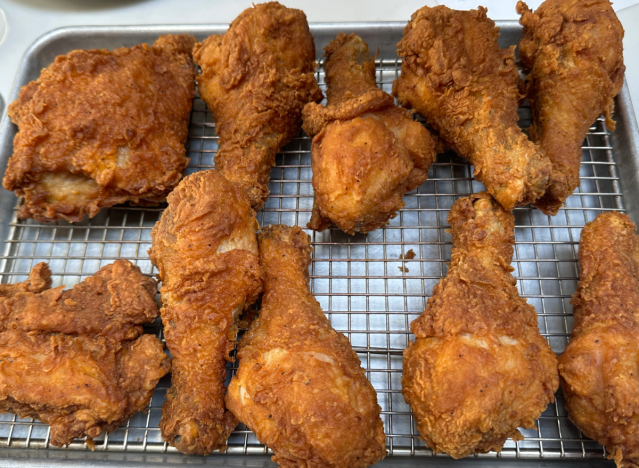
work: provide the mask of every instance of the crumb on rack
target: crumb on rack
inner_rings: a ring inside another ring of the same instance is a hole
[[[405,254],[400,254],[400,259],[404,259],[409,260],[414,259],[416,256],[415,252],[411,249],[404,255]]]

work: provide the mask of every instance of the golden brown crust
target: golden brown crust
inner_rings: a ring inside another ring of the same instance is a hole
[[[143,335],[131,342],[119,342],[106,337],[74,336],[59,334],[43,334],[14,329],[0,333],[0,412],[13,412],[22,418],[33,417],[51,425],[50,441],[54,446],[62,446],[71,443],[74,438],[95,438],[103,432],[111,432],[136,413],[145,409],[159,380],[170,371],[170,361],[161,342],[154,335]]]
[[[199,93],[213,113],[219,138],[219,147],[215,159],[216,169],[247,192],[251,204],[256,211],[262,208],[269,194],[268,185],[270,170],[275,164],[275,156],[300,129],[302,109],[307,102],[322,100],[322,94],[315,80],[315,47],[304,13],[300,10],[286,8],[275,1],[256,5],[244,11],[232,22],[225,35],[212,35],[194,48],[194,59],[203,71],[197,78]]]
[[[517,427],[531,428],[546,406],[553,401],[558,382],[556,357],[538,331],[536,311],[519,296],[511,270],[514,217],[497,205],[486,192],[457,200],[448,217],[453,238],[453,251],[448,273],[435,288],[423,314],[410,325],[416,340],[405,350],[402,383],[404,399],[411,405],[421,436],[433,450],[460,458],[476,452],[500,451],[507,438],[522,439]]]
[[[29,279],[25,282],[13,284],[0,284],[0,298],[11,298],[20,292],[26,292],[39,293],[50,288],[52,283],[51,278],[51,271],[49,267],[46,263],[42,262],[35,265],[32,269],[29,275]]]
[[[521,0],[517,5],[517,11],[521,14],[520,23],[524,26],[520,49],[522,64],[528,70],[529,94],[534,122],[530,132],[532,137],[540,146],[552,163],[551,183],[547,192],[535,205],[546,213],[555,215],[561,205],[579,184],[579,171],[582,154],[581,146],[589,128],[598,116],[605,112],[608,127],[614,131],[614,123],[611,119],[614,104],[613,99],[621,89],[625,67],[623,63],[623,29],[611,5],[609,0],[547,0],[533,13]]]
[[[51,425],[51,444],[59,446],[70,444],[74,438],[96,437],[103,432],[113,431],[134,414],[145,409],[159,380],[170,370],[170,362],[159,339],[151,335],[138,336],[141,332],[141,324],[153,320],[159,313],[153,299],[156,290],[155,281],[142,275],[137,267],[124,260],[108,265],[72,289],[62,292],[62,287],[51,289],[50,270],[44,262],[35,266],[27,282],[14,285],[3,285],[0,291],[0,412],[12,412],[20,416],[37,418]]]
[[[485,8],[467,11],[454,11],[442,5],[434,8],[424,7],[413,14],[398,45],[398,53],[403,59],[400,77],[394,82],[393,91],[402,105],[417,110],[453,150],[473,163],[476,177],[506,210],[532,202],[543,194],[548,183],[550,164],[535,145],[529,141],[517,125],[518,90],[519,78],[515,63],[514,46],[502,51],[498,44],[499,31],[487,17]]]
[[[260,314],[239,344],[239,368],[230,385],[226,399],[229,409],[256,434],[259,439],[274,451],[273,461],[283,467],[352,468],[367,467],[385,456],[385,438],[375,391],[366,378],[365,373],[347,338],[333,329],[308,288],[308,270],[311,260],[310,238],[298,227],[275,225],[264,229],[260,235],[260,259],[265,272],[265,293]]]
[[[86,215],[93,217],[103,208],[128,201],[141,204],[157,204],[179,183],[188,161],[184,146],[187,137],[189,116],[195,91],[194,70],[189,48],[197,41],[190,35],[160,37],[151,48],[146,44],[114,50],[77,50],[56,58],[55,62],[43,70],[39,79],[22,88],[17,100],[9,106],[8,114],[20,129],[14,140],[14,155],[9,161],[3,183],[5,188],[25,197],[25,202],[18,215],[23,218],[30,217],[43,222],[61,219],[78,222]]]
[[[308,227],[320,231],[334,224],[349,234],[356,232],[366,233],[386,224],[404,205],[402,198],[405,193],[416,188],[426,180],[429,168],[435,158],[434,143],[426,129],[420,124],[412,120],[407,110],[396,107],[392,97],[377,87],[375,80],[375,63],[366,43],[356,35],[340,33],[326,48],[325,64],[328,102],[326,107],[313,103],[307,104],[303,110],[305,131],[314,136],[312,146],[313,185],[315,196],[313,211]]]
[[[152,231],[152,245],[149,256],[158,269],[163,282],[161,290],[163,305],[161,312],[167,346],[173,355],[172,384],[163,407],[160,426],[164,440],[184,453],[208,454],[215,450],[225,448],[228,436],[238,423],[224,405],[226,363],[235,344],[237,329],[237,316],[255,301],[261,290],[261,278],[255,233],[257,222],[244,191],[213,170],[199,172],[185,178],[168,197],[169,205]]]
[[[619,467],[639,467],[639,319],[637,315],[639,300],[639,237],[635,226],[625,214],[613,212],[601,214],[583,229],[579,249],[581,272],[578,288],[571,301],[575,322],[571,340],[558,362],[569,417],[584,434],[596,440],[606,447],[610,458],[614,459]]]
[[[153,321],[158,315],[158,309],[154,299],[157,289],[156,281],[143,275],[138,267],[125,260],[119,260],[100,269],[94,276],[88,278],[71,289],[63,291],[64,285],[50,290],[50,271],[44,263],[38,264],[32,271],[28,282],[15,285],[4,285],[0,292],[0,331],[11,329],[19,329],[26,332],[61,333],[73,335],[93,335],[108,336],[117,341],[134,339],[142,333],[142,324]],[[6,294],[7,286],[13,286],[13,293]],[[44,278],[40,276],[42,271],[46,272]]]

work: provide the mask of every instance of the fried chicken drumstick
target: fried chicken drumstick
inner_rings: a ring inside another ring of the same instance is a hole
[[[535,309],[519,296],[510,265],[513,253],[514,233],[514,216],[500,208],[486,192],[457,200],[449,215],[453,244],[451,263],[447,274],[434,289],[423,314],[411,324],[411,332],[417,337],[404,352],[402,385],[404,397],[412,408],[421,436],[433,450],[459,458],[478,452],[500,451],[507,438],[523,439],[517,427],[532,428],[535,420],[553,399],[558,386],[557,359],[539,332]]]
[[[639,301],[639,237],[636,226],[627,215],[613,212],[601,214],[583,229],[579,249],[581,272],[579,285],[572,299],[574,324],[571,341],[559,359],[559,371],[569,417],[585,435],[598,441],[606,447],[609,457],[615,460],[618,467],[639,467],[639,319],[637,308]]]
[[[274,451],[273,461],[284,467],[360,468],[374,464],[385,456],[385,437],[375,390],[369,382],[359,360],[346,337],[333,329],[309,289],[310,239],[299,227],[275,225],[265,228],[259,236],[260,259],[265,272],[264,294],[260,314],[240,342],[238,351],[239,369],[231,381],[226,399],[228,408],[257,435],[258,439]]]
[[[168,197],[168,206],[151,232],[152,244],[149,255],[163,282],[161,290],[163,305],[161,312],[166,343],[173,356],[172,384],[163,407],[160,426],[164,440],[184,453],[208,454],[215,450],[225,448],[228,437],[238,423],[224,405],[226,365],[236,340],[238,315],[254,302],[261,290],[261,277],[255,232],[258,226],[245,192],[213,169],[187,176]]]
[[[367,44],[358,36],[341,33],[325,49],[325,64],[328,103],[327,108],[312,102],[304,107],[304,130],[313,137],[312,150],[313,184],[315,199],[312,216],[308,228],[321,231],[334,224],[349,234],[369,232],[386,224],[404,205],[402,198],[405,193],[418,187],[427,179],[429,169],[435,157],[434,144],[428,132],[420,123],[413,121],[407,111],[394,105],[394,98],[376,87],[374,58],[370,58]]]
[[[103,432],[111,432],[136,413],[145,409],[158,382],[170,370],[170,361],[160,340],[152,335],[141,335],[141,324],[153,320],[159,313],[153,298],[157,290],[155,281],[142,275],[139,269],[125,260],[118,260],[70,290],[62,292],[62,287],[51,289],[50,270],[45,263],[38,264],[32,271],[29,280],[21,284],[0,286],[0,412],[12,412],[23,418],[33,417],[51,425],[50,442],[57,446],[68,445],[75,438],[96,437]]]
[[[190,35],[161,36],[150,48],[146,44],[114,50],[77,50],[56,58],[55,62],[43,70],[39,79],[23,87],[17,100],[9,106],[8,114],[19,127],[14,143],[14,153],[9,162],[3,182],[3,186],[26,199],[18,214],[22,218],[33,218],[42,222],[64,219],[73,222],[81,221],[87,215],[93,217],[103,208],[128,201],[144,205],[160,203],[178,183],[188,162],[184,145],[187,137],[189,117],[195,92],[195,76],[191,53],[196,40]]]
[[[314,77],[315,63],[315,46],[304,13],[300,10],[286,8],[275,1],[257,5],[244,11],[233,21],[225,34],[211,36],[194,48],[194,59],[203,71],[197,78],[199,93],[213,113],[219,138],[219,148],[215,157],[216,169],[247,192],[251,204],[257,212],[263,207],[269,195],[268,184],[271,169],[275,164],[275,156],[300,130],[302,109],[309,101],[320,101],[323,97]]]
[[[528,79],[531,85],[529,94],[533,113],[532,140],[537,141],[552,163],[551,183],[546,194],[534,204],[546,213],[554,215],[562,204],[579,185],[579,171],[582,154],[581,145],[595,119],[605,112],[607,128],[614,130],[615,125],[611,118],[614,105],[613,99],[621,89],[625,67],[623,63],[623,28],[611,6],[609,0],[545,0],[534,13],[521,0],[517,5],[517,11],[522,15],[520,21],[523,26],[523,37],[520,43],[520,53],[522,64],[529,72]]]
[[[474,175],[506,210],[532,202],[544,193],[550,174],[550,163],[517,125],[518,90],[519,78],[515,63],[514,46],[502,51],[498,44],[499,30],[486,15],[486,8],[468,11],[456,11],[443,6],[424,7],[413,14],[398,45],[398,55],[403,58],[400,77],[394,82],[393,93],[397,96],[401,105],[417,110],[451,148],[474,165]]]

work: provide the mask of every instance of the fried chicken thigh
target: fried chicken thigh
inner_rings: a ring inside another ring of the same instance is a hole
[[[70,290],[62,292],[62,287],[50,289],[50,271],[44,262],[32,269],[29,281],[15,285],[1,285],[0,290],[0,412],[11,412],[20,416],[37,418],[51,425],[51,443],[59,447],[81,437],[95,438],[103,432],[111,432],[136,413],[145,409],[159,380],[170,371],[170,362],[159,339],[152,335],[140,335],[142,323],[152,321],[159,313],[153,300],[156,290],[155,281],[142,275],[139,269],[125,260],[118,260]]]
[[[523,26],[523,37],[520,43],[520,54],[523,67],[529,71],[530,99],[534,122],[530,134],[552,162],[551,184],[546,193],[535,205],[546,213],[554,215],[562,204],[579,185],[579,170],[582,157],[581,145],[595,119],[605,112],[608,129],[614,130],[614,123],[611,118],[614,105],[613,99],[621,89],[625,67],[623,63],[623,28],[611,6],[610,0],[547,0],[533,13],[521,0],[517,5],[517,11],[522,15],[520,21]]]
[[[385,457],[385,436],[376,394],[347,338],[333,329],[309,289],[310,239],[299,227],[276,225],[265,228],[259,236],[260,260],[265,272],[264,295],[260,313],[240,342],[238,356],[240,362],[238,371],[231,381],[226,399],[228,408],[257,435],[258,439],[274,451],[273,461],[283,467],[350,468],[367,467]]]
[[[532,202],[545,193],[550,173],[550,163],[517,125],[517,110],[519,97],[519,78],[515,60],[514,46],[502,51],[498,44],[499,30],[487,16],[485,7],[467,11],[456,11],[443,6],[424,7],[413,14],[411,20],[404,29],[403,38],[398,45],[398,55],[403,58],[400,77],[394,82],[393,91],[401,105],[417,110],[451,148],[474,165],[474,175],[506,210]]]
[[[9,106],[8,115],[20,128],[14,140],[14,153],[9,162],[3,182],[4,187],[25,198],[18,217],[31,218],[44,222],[65,219],[72,222],[81,221],[85,215],[94,216],[103,208],[128,201],[141,205],[158,204],[177,185],[188,162],[184,145],[187,137],[190,112],[195,91],[195,76],[191,50],[196,40],[190,35],[161,36],[151,47],[145,44],[113,51],[101,50],[77,50],[56,58],[54,63],[43,70],[39,79],[23,87],[17,100]]]
[[[394,98],[376,87],[374,58],[370,58],[367,44],[358,36],[341,33],[325,49],[325,62],[328,102],[326,107],[313,103],[307,104],[303,111],[305,131],[313,137],[312,150],[313,185],[315,196],[312,217],[308,227],[315,230],[323,230],[333,224],[349,234],[369,232],[386,224],[404,205],[402,198],[405,193],[418,187],[427,179],[429,168],[435,157],[434,144],[427,130],[420,124],[412,120],[408,112],[394,105]]]
[[[255,232],[258,225],[246,195],[243,190],[213,169],[187,176],[168,197],[168,207],[152,231],[152,245],[149,256],[158,269],[163,284],[161,290],[163,305],[161,312],[166,343],[173,356],[172,384],[163,407],[160,426],[164,440],[184,453],[208,454],[215,450],[225,448],[228,437],[237,424],[232,414],[226,411],[224,403],[226,364],[235,345],[238,315],[254,302],[261,290],[261,276]]]
[[[477,452],[500,451],[507,438],[523,439],[517,428],[533,428],[535,420],[553,399],[558,386],[557,359],[547,343],[539,333],[535,309],[519,296],[509,264],[513,256],[514,216],[504,211],[486,192],[457,200],[449,215],[453,244],[451,263],[447,274],[434,289],[423,314],[411,324],[411,332],[417,337],[404,352],[402,385],[404,398],[412,408],[421,436],[434,451],[447,453],[454,458],[460,458]]]
[[[569,417],[585,435],[597,440],[606,447],[609,457],[615,460],[618,467],[639,467],[639,319],[637,308],[639,301],[639,237],[636,226],[627,215],[613,212],[601,214],[583,229],[579,249],[581,272],[579,285],[572,299],[574,324],[571,341],[559,359],[559,371]]]
[[[263,207],[269,195],[268,184],[271,169],[275,164],[275,155],[300,131],[302,107],[310,101],[320,101],[323,97],[314,77],[315,64],[315,46],[304,13],[300,10],[286,8],[275,1],[249,7],[233,21],[225,34],[211,36],[194,48],[194,59],[203,72],[197,77],[199,93],[213,113],[219,138],[219,148],[215,157],[216,169],[247,192],[251,204],[257,212]]]

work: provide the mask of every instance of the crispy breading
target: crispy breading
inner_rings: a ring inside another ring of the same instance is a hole
[[[140,336],[141,324],[153,320],[159,313],[153,298],[157,288],[155,281],[142,275],[139,269],[126,260],[118,260],[70,290],[62,292],[62,287],[51,289],[51,272],[46,264],[40,263],[33,268],[28,281],[13,285],[3,285],[0,289],[0,412],[12,412],[20,416],[37,418],[51,425],[51,444],[59,446],[70,444],[74,438],[96,437],[103,432],[113,431],[134,414],[145,409],[160,378],[170,371],[170,361],[159,338],[151,335]]]
[[[547,186],[551,168],[548,160],[518,127],[519,76],[515,62],[515,46],[502,50],[498,44],[499,30],[487,16],[485,7],[467,11],[456,11],[443,6],[424,7],[413,14],[398,45],[398,54],[403,59],[400,77],[393,83],[393,94],[398,97],[400,104],[417,110],[439,134],[448,146],[474,165],[474,175],[506,210],[532,202],[543,194]]]
[[[50,288],[52,283],[51,278],[51,271],[49,267],[46,263],[42,262],[35,265],[30,272],[28,281],[14,284],[0,284],[0,298],[11,298],[20,292],[26,292],[39,293]]]
[[[404,398],[411,405],[421,436],[433,450],[459,458],[478,452],[500,451],[507,438],[523,439],[517,428],[533,428],[535,420],[554,399],[554,393],[558,387],[557,360],[549,345],[539,333],[535,309],[519,296],[511,266],[514,238],[514,216],[502,209],[486,192],[459,199],[453,206],[449,214],[453,244],[451,263],[447,274],[434,289],[423,314],[411,324],[411,332],[417,337],[404,352],[402,385]]]
[[[523,26],[523,36],[519,45],[522,64],[529,72],[529,94],[533,118],[530,134],[552,162],[551,184],[546,194],[534,204],[546,213],[554,215],[565,200],[579,185],[579,170],[582,157],[581,145],[595,119],[605,112],[608,129],[614,130],[614,123],[611,118],[614,105],[613,99],[621,89],[625,67],[623,63],[623,29],[613,9],[609,0],[545,0],[534,13],[521,0],[517,5],[517,10],[521,15],[520,22]]]
[[[216,169],[247,192],[251,204],[257,212],[263,207],[269,195],[268,184],[271,169],[275,164],[275,155],[300,131],[302,107],[310,101],[320,101],[323,97],[315,79],[315,45],[304,14],[301,10],[287,8],[276,2],[255,5],[243,11],[232,23],[225,34],[211,36],[194,48],[194,58],[202,71],[197,78],[199,93],[213,113],[220,145],[215,158]]]
[[[93,438],[104,432],[111,432],[136,413],[145,409],[159,380],[170,371],[170,361],[161,342],[154,335],[144,335],[133,341],[125,342],[115,341],[109,337],[73,336],[60,334],[28,333],[17,328],[0,333],[0,412],[13,412],[22,418],[33,417],[51,425],[50,441],[53,445],[62,446],[71,443],[73,439],[86,436]]]
[[[161,312],[166,343],[173,356],[172,384],[163,407],[160,426],[164,440],[184,453],[208,454],[217,449],[224,449],[229,435],[238,423],[224,405],[226,364],[235,345],[238,315],[255,301],[261,290],[261,275],[255,231],[259,227],[244,191],[213,169],[187,176],[168,197],[168,206],[151,232],[152,244],[149,256],[158,269],[163,284],[161,290],[163,305]]]
[[[572,298],[574,325],[571,341],[559,359],[559,371],[569,417],[585,435],[597,440],[606,447],[609,458],[614,459],[618,467],[639,467],[639,320],[637,309],[639,302],[639,237],[636,226],[627,215],[615,212],[601,214],[582,230],[579,251],[581,271],[578,287]]]
[[[125,260],[116,260],[71,289],[64,291],[64,285],[51,289],[50,271],[47,265],[43,263],[38,264],[32,271],[28,282],[15,285],[1,285],[0,290],[0,331],[17,328],[27,332],[59,333],[75,335],[95,335],[108,336],[118,341],[134,339],[142,333],[142,324],[153,321],[159,314],[154,298],[158,288],[154,279],[144,276],[138,267]],[[9,286],[13,286],[13,291],[8,294]]]
[[[271,225],[259,234],[260,260],[265,272],[264,294],[260,313],[240,342],[238,349],[239,369],[230,384],[226,400],[228,408],[257,435],[259,440],[274,451],[273,461],[284,467],[350,468],[367,467],[385,457],[385,437],[376,394],[347,338],[333,329],[309,289],[310,239],[298,226]]]
[[[62,219],[74,222],[82,220],[85,215],[94,216],[103,208],[128,201],[145,205],[159,203],[177,185],[188,162],[184,146],[187,137],[189,117],[195,90],[195,72],[190,52],[196,40],[190,35],[172,36],[160,37],[152,47],[145,44],[113,50],[76,50],[55,59],[54,63],[42,70],[40,78],[23,87],[17,100],[9,106],[8,114],[19,127],[14,143],[14,152],[3,181],[4,187],[26,198],[18,217],[47,221]]]
[[[393,97],[376,87],[374,57],[370,57],[368,46],[359,36],[340,33],[325,49],[325,64],[328,102],[326,107],[313,103],[307,104],[303,111],[305,131],[312,136],[312,163],[315,200],[309,228],[321,231],[334,224],[349,234],[369,232],[388,223],[404,205],[402,198],[405,193],[418,187],[427,179],[429,169],[435,157],[434,144],[427,130],[420,124],[412,120],[407,110],[395,106]]]

